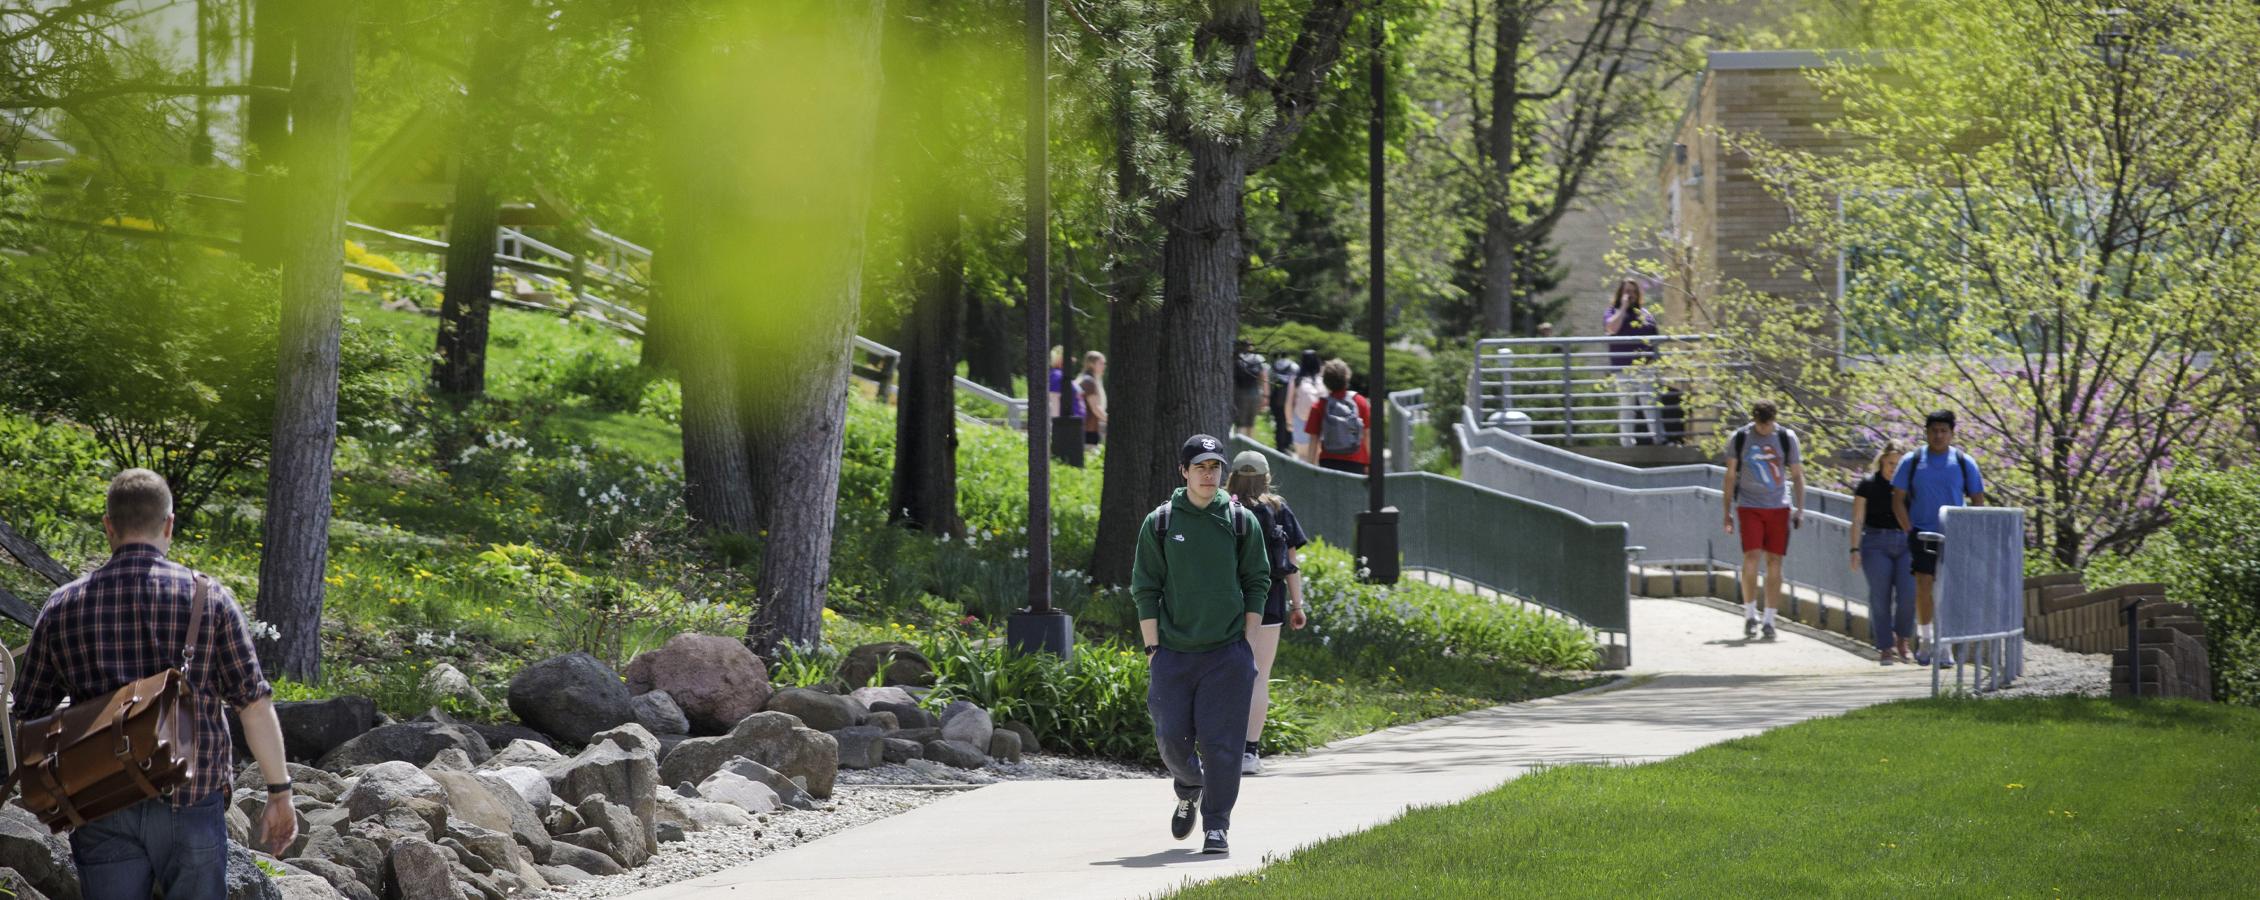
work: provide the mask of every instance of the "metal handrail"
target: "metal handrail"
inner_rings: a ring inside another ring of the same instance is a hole
[[[1562,445],[1582,440],[1677,442],[1715,428],[1720,423],[1717,412],[1682,405],[1673,413],[1662,405],[1666,388],[1682,396],[1718,382],[1718,370],[1731,365],[1728,352],[1711,345],[1714,335],[1675,335],[1595,335],[1535,338],[1494,338],[1478,340],[1469,378],[1469,402],[1481,411],[1483,422],[1501,422],[1535,440]],[[1667,354],[1674,361],[1668,366],[1651,361]],[[1618,358],[1635,357],[1629,365],[1616,365]]]

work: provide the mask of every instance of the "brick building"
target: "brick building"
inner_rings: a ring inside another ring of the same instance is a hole
[[[1734,148],[1734,136],[1752,136],[1782,148],[1824,151],[1839,144],[1818,126],[1839,116],[1841,106],[1823,97],[1808,73],[1844,56],[1812,51],[1712,52],[1663,157],[1657,177],[1667,216],[1662,257],[1673,272],[1660,298],[1668,321],[1699,323],[1706,319],[1704,301],[1727,282],[1809,303],[1832,303],[1841,293],[1841,261],[1832,253],[1804,253],[1769,245],[1772,238],[1790,224],[1789,211],[1758,179],[1749,155]]]

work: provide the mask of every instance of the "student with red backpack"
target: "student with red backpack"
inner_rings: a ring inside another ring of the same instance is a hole
[[[1326,361],[1321,371],[1321,379],[1329,394],[1314,404],[1304,426],[1306,432],[1315,438],[1303,446],[1306,460],[1327,469],[1362,475],[1367,473],[1370,461],[1372,413],[1368,398],[1349,390],[1350,370],[1348,364],[1339,359]]]

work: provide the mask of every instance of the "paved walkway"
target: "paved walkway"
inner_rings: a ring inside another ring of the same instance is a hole
[[[1202,857],[1195,838],[1180,844],[1166,834],[1171,794],[1159,780],[1018,782],[986,787],[714,874],[632,895],[631,900],[776,896],[845,896],[1131,898],[1157,895],[1189,882],[1248,872],[1318,840],[1383,824],[1410,806],[1458,802],[1543,765],[1651,761],[1778,726],[1929,692],[1924,671],[1910,666],[1881,667],[1832,643],[1784,630],[1776,642],[1744,642],[1737,614],[1678,600],[1636,600],[1633,605],[1634,667],[1628,679],[1608,688],[1482,711],[1347,739],[1303,756],[1267,762],[1267,775],[1245,780],[1234,818],[1230,858]]]

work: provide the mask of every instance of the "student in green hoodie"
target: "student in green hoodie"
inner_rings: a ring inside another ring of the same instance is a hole
[[[1180,447],[1180,470],[1186,485],[1147,517],[1139,531],[1131,586],[1150,669],[1148,703],[1161,756],[1171,775],[1178,800],[1171,816],[1171,834],[1180,841],[1190,834],[1197,804],[1204,829],[1203,854],[1227,854],[1226,831],[1239,788],[1241,759],[1255,671],[1253,653],[1244,635],[1260,624],[1269,592],[1270,568],[1263,536],[1253,514],[1221,492],[1226,461],[1221,440],[1197,433]]]

